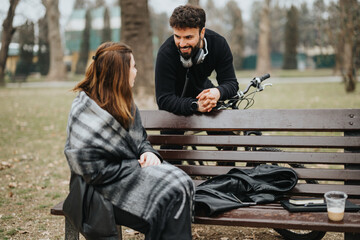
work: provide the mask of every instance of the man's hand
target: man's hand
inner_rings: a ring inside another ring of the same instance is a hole
[[[160,159],[153,153],[151,152],[146,152],[141,155],[139,160],[138,161],[142,168],[149,166],[151,166],[160,165],[161,163]]]
[[[198,103],[199,107],[198,111],[201,112],[209,112],[215,107],[217,103],[220,98],[220,91],[216,88],[209,88],[211,89],[206,89],[201,92],[196,98],[198,99]]]

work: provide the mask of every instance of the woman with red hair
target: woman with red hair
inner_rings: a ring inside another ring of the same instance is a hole
[[[64,210],[67,220],[88,239],[117,239],[117,230],[116,225],[124,225],[144,233],[147,239],[191,239],[191,222],[194,191],[193,183],[189,176],[178,168],[161,160],[161,155],[148,143],[146,132],[142,125],[139,112],[134,102],[131,89],[134,85],[137,70],[133,54],[129,46],[119,43],[107,42],[99,46],[91,64],[87,69],[85,77],[73,90],[79,93],[72,105],[68,121],[67,131],[68,135],[64,151],[71,171],[70,192],[64,203]]]

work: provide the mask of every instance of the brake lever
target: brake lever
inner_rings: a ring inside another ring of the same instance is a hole
[[[272,83],[267,83],[262,85],[263,87],[264,90],[267,86],[272,86]]]
[[[272,83],[265,83],[267,84],[259,85],[259,87],[257,89],[258,92],[262,91],[268,86],[272,86]]]

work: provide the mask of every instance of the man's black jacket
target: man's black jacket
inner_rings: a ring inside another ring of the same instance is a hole
[[[233,57],[230,48],[225,39],[225,38],[213,31],[206,29],[205,33],[205,37],[207,41],[208,54],[205,58],[204,62],[200,64],[194,64],[190,69],[184,68],[180,60],[180,55],[173,36],[169,37],[163,44],[158,51],[155,70],[156,99],[160,110],[165,110],[180,115],[189,115],[193,113],[191,106],[191,102],[195,101],[197,96],[202,90],[215,87],[213,83],[208,79],[215,70],[216,74],[216,79],[220,93],[220,100],[224,100],[234,96],[239,89],[233,65]],[[184,89],[186,75],[188,76],[189,82],[185,92]],[[184,97],[181,96],[184,90]]]
[[[226,174],[217,176],[200,184],[196,189],[195,200],[195,209],[198,213],[200,211],[208,215],[240,207],[243,207],[256,204],[270,203],[276,200],[295,187],[298,179],[295,171],[290,168],[281,167],[272,165],[267,165],[263,164],[251,169],[243,169],[233,168]]]

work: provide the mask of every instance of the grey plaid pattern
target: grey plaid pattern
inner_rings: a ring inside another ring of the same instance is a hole
[[[114,205],[121,209],[129,212],[146,220],[152,227],[152,235],[162,229],[165,223],[166,215],[177,202],[181,201],[181,206],[177,211],[175,218],[179,216],[184,209],[185,201],[190,201],[190,206],[193,206],[194,194],[194,184],[188,175],[178,168],[165,162],[160,165],[141,168],[137,161],[142,153],[149,151],[159,155],[146,139],[147,135],[142,125],[137,107],[134,122],[127,131],[110,114],[99,106],[83,92],[80,92],[73,102],[69,116],[67,131],[68,136],[65,147],[65,153],[70,169],[74,173],[83,177],[88,184],[92,184],[95,188],[99,192]]]

